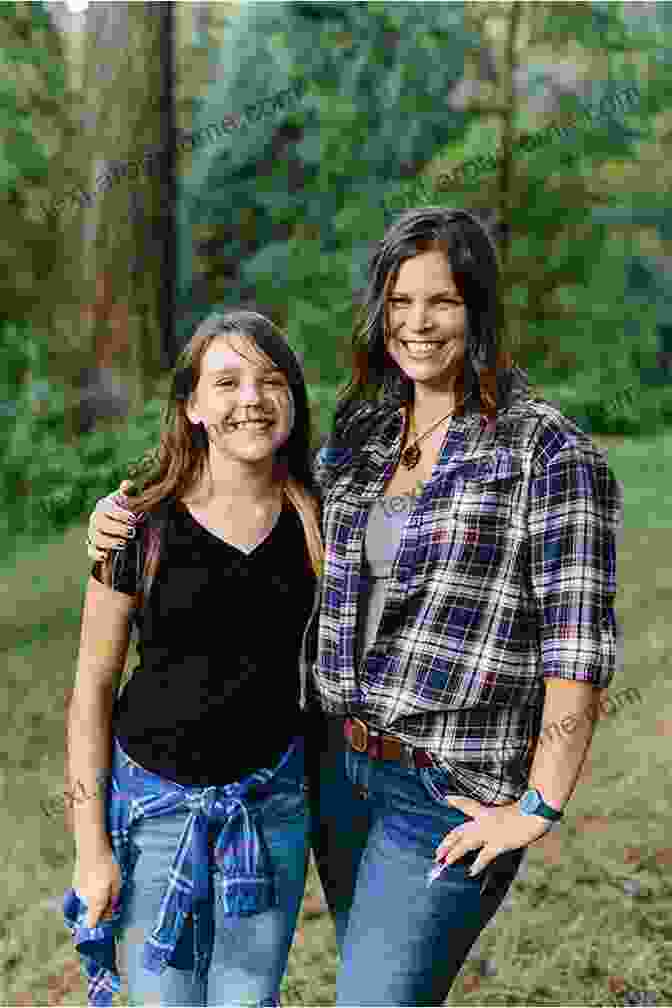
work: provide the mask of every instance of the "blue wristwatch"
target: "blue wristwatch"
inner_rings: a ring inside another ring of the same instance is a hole
[[[541,816],[552,822],[557,822],[563,818],[563,812],[557,810],[546,804],[539,789],[530,788],[524,793],[520,800],[520,811],[524,814]]]

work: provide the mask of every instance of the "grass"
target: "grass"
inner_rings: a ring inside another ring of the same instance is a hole
[[[594,437],[608,452],[610,463],[625,489],[625,525],[619,549],[617,612],[625,634],[624,666],[614,677],[612,696],[627,686],[640,687],[642,700],[601,719],[563,826],[529,848],[524,867],[512,888],[509,908],[501,908],[459,976],[446,1005],[621,1005],[627,992],[655,992],[658,1005],[672,1003],[672,846],[672,799],[669,786],[669,756],[672,733],[672,630],[669,617],[672,598],[672,492],[665,474],[672,434],[644,442]],[[1,680],[7,730],[0,746],[2,864],[0,878],[3,892],[0,1005],[85,1005],[87,991],[60,911],[61,894],[71,884],[74,843],[59,817],[46,818],[38,803],[63,789],[64,694],[73,683],[83,592],[88,571],[82,523],[47,544],[34,545],[22,551],[20,567],[5,571],[0,581],[0,643],[4,666]],[[313,864],[283,989],[284,1005],[326,1005],[334,1003],[337,962],[333,926],[322,910],[320,886]]]

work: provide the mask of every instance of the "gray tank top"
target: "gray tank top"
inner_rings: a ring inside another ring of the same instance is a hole
[[[365,536],[362,572],[362,585],[358,610],[357,635],[355,653],[355,667],[358,668],[366,650],[374,641],[383,611],[388,581],[399,546],[403,530],[414,501],[414,493],[396,496],[394,511],[390,506],[390,498],[375,502],[370,512]]]

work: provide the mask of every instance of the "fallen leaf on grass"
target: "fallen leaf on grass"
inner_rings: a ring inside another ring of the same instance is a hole
[[[632,847],[626,847],[624,850],[624,859],[625,863],[634,863],[642,861],[642,852],[640,848]]]
[[[672,736],[672,720],[658,720],[656,723],[656,733],[659,735],[668,736]]]
[[[79,959],[75,959],[66,961],[64,966],[63,973],[64,982],[66,982],[71,990],[76,989],[81,983],[85,982],[81,969]]]
[[[606,829],[612,824],[612,820],[604,816],[593,816],[590,815],[578,817],[576,821],[576,826],[584,832],[602,831]]]
[[[478,990],[481,986],[481,982],[478,976],[474,975],[468,975],[463,978],[463,987],[466,993],[470,993]]]
[[[32,996],[29,992],[24,992],[14,995],[13,1004],[17,1006],[33,1006],[34,1002]]]
[[[664,848],[656,851],[654,856],[657,864],[662,867],[672,865],[672,848]]]
[[[65,991],[64,992],[62,977],[50,977],[47,981],[47,989],[48,1005],[58,1005],[62,1002]]]
[[[608,985],[610,992],[614,994],[620,994],[625,990],[627,985],[625,980],[622,976],[609,977]]]
[[[303,915],[308,919],[321,916],[328,912],[328,907],[322,894],[305,897],[302,905]]]
[[[47,988],[50,1005],[60,1005],[65,996],[80,989],[82,983],[84,982],[78,961],[69,960],[64,965],[62,972],[47,979]]]

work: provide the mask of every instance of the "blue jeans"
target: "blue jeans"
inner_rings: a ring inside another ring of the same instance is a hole
[[[139,851],[129,883],[127,907],[121,922],[117,958],[120,975],[127,988],[129,1005],[238,1005],[279,1006],[279,988],[284,973],[304,891],[309,857],[309,817],[303,755],[292,757],[282,772],[273,779],[271,795],[247,803],[251,816],[257,818],[277,880],[278,906],[272,910],[247,916],[225,917],[218,909],[218,868],[212,859],[210,869],[215,928],[212,962],[206,979],[195,981],[189,966],[194,940],[192,920],[188,919],[178,940],[174,962],[158,976],[143,968],[143,942],[155,924],[173,858],[189,810],[141,820],[131,828],[131,844]],[[214,826],[209,839],[214,842],[217,830]]]
[[[462,812],[441,802],[432,793],[432,779],[443,772],[436,769],[408,769],[396,761],[374,760],[349,748],[342,735],[343,719],[317,715],[308,736],[307,755],[311,780],[312,843],[318,870],[334,922],[341,963],[337,979],[337,1006],[442,1005],[474,942],[499,907],[516,875],[525,850],[503,852],[475,878],[465,872],[475,862],[479,852],[474,850],[448,868],[427,888],[426,875],[434,863],[435,848],[451,829],[469,820]],[[451,793],[460,794],[456,783]]]

